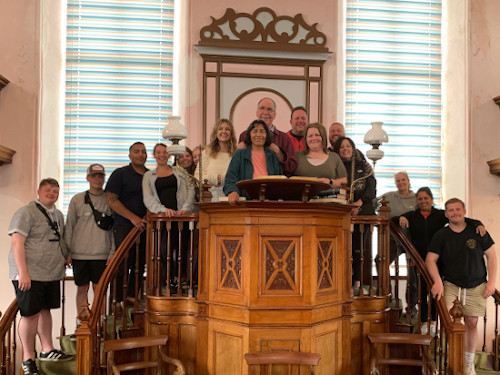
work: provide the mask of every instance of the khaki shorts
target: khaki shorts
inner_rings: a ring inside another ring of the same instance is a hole
[[[444,281],[444,294],[445,302],[447,307],[452,307],[456,298],[458,298],[462,304],[465,316],[474,316],[479,317],[485,315],[486,299],[483,298],[486,285],[485,282],[474,288],[461,288],[447,281]]]

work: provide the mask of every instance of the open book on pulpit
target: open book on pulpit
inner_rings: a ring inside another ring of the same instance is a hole
[[[315,177],[293,176],[289,178],[283,175],[273,175],[269,176],[264,176],[253,179],[240,181],[235,185],[240,189],[246,191],[250,199],[263,201],[265,200],[288,201],[301,201],[305,202],[312,199],[321,198],[325,199],[332,198],[336,198],[335,202],[340,203],[346,203],[344,189],[332,189],[330,185]],[[320,202],[328,203],[327,199]]]
[[[228,202],[228,197],[226,196],[222,196],[218,198],[218,201],[221,202]],[[239,201],[245,201],[246,199],[246,197],[242,196],[240,196],[238,200]]]

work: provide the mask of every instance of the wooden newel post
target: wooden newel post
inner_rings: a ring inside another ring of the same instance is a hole
[[[88,305],[82,307],[79,312],[79,317],[81,324],[75,333],[77,337],[76,346],[76,375],[89,375],[92,373],[93,343],[93,336],[89,322],[92,316],[92,313]]]
[[[464,315],[464,311],[460,301],[456,298],[454,302],[454,305],[449,312],[452,318],[452,321],[450,333],[447,332],[449,348],[449,368],[453,374],[457,373],[459,374],[463,373],[465,368],[464,364],[465,338],[465,327],[462,321]]]
[[[379,227],[379,239],[378,256],[380,264],[379,273],[379,294],[385,296],[391,293],[389,264],[390,260],[390,222],[389,224],[390,216],[390,208],[388,205],[389,201],[383,196],[381,201],[381,205],[379,211],[379,216],[388,220]]]
[[[212,194],[209,190],[209,189],[211,186],[208,182],[208,181],[206,178],[203,182],[202,187],[201,198],[201,202],[204,203],[211,202],[212,200]]]
[[[388,205],[389,201],[387,200],[386,199],[384,195],[380,201],[381,205],[379,209],[379,216],[382,217],[390,218],[390,212],[391,210],[389,206]]]

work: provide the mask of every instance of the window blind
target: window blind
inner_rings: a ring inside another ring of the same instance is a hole
[[[108,177],[114,169],[129,163],[128,154],[129,145],[137,141],[145,142],[149,155],[148,164],[154,163],[151,153],[154,144],[162,141],[161,132],[171,111],[172,101],[173,36],[174,24],[174,0],[68,0],[67,13],[66,80],[65,128],[64,141],[64,187],[63,208],[65,212],[73,194],[89,189],[86,180],[86,169],[90,163],[100,163],[105,166]]]
[[[376,164],[377,195],[396,189],[393,176],[397,171],[404,170],[408,172],[414,191],[423,186],[429,186],[434,194],[434,201],[439,204],[441,197],[441,0],[347,0],[346,19],[346,132],[361,150],[366,151],[370,147],[363,143],[364,134],[370,129],[372,121],[383,121],[385,129],[389,136],[389,143],[381,146],[386,156]]]

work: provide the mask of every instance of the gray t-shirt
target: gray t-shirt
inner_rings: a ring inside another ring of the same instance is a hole
[[[412,191],[405,197],[400,196],[397,190],[395,191],[387,192],[378,197],[374,199],[374,207],[377,208],[380,206],[380,201],[384,195],[387,201],[389,201],[388,206],[391,208],[390,217],[399,216],[407,212],[415,210],[417,207],[417,202],[415,193]]]
[[[61,251],[59,240],[50,227],[47,219],[44,215],[36,206],[34,201],[21,208],[14,214],[9,227],[8,234],[18,233],[26,237],[24,245],[26,261],[28,272],[32,280],[39,281],[50,281],[61,280],[65,274],[65,259]],[[64,218],[62,213],[58,209],[50,210],[46,209],[52,220],[58,224],[59,232],[63,237],[64,227]],[[9,254],[9,276],[11,280],[16,279],[18,272],[14,257],[12,245]]]
[[[68,210],[64,237],[70,248],[70,254],[72,259],[81,260],[105,260],[113,256],[115,248],[112,230],[108,231],[98,228],[90,205],[85,203],[85,191],[77,194],[71,199]],[[98,195],[89,194],[95,209],[108,215],[112,215],[112,211],[106,202],[105,193]]]
[[[314,177],[332,179],[336,179],[344,177],[347,177],[347,172],[341,158],[335,152],[330,152],[327,159],[321,165],[313,165],[308,161],[304,151],[297,151],[296,154],[298,165],[293,175],[298,176]]]

